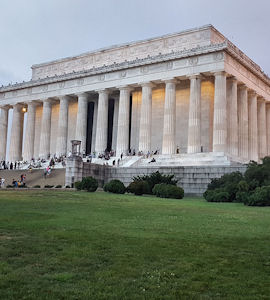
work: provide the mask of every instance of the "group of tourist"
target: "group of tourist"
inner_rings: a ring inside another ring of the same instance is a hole
[[[20,178],[19,180],[15,180],[14,177],[12,181],[12,186],[16,188],[19,187],[24,187],[26,184],[26,174],[21,174]]]
[[[4,160],[0,162],[0,169],[7,170],[13,170],[20,169],[21,167],[21,162],[19,161],[11,162],[7,162]]]

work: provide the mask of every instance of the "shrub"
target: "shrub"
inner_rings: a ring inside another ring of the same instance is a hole
[[[75,184],[74,184],[76,189],[78,190],[82,190],[82,181],[77,181],[79,182],[75,182]]]
[[[253,161],[249,163],[248,167],[245,173],[245,179],[249,185],[250,186],[250,190],[255,190],[257,187],[266,186],[270,185],[270,157],[266,157],[262,159],[262,164],[259,164]]]
[[[64,187],[66,188],[70,188],[70,186],[68,185],[66,186]]]
[[[41,188],[41,186],[40,185],[37,185],[33,186],[33,188]]]
[[[51,185],[45,185],[44,188],[53,188],[55,186]]]
[[[184,196],[184,190],[180,187],[178,187],[174,185],[162,183],[160,184],[156,184],[153,189],[152,193],[158,197],[167,198],[182,199]]]
[[[103,188],[105,190],[103,191],[119,194],[124,194],[126,191],[126,189],[124,185],[121,181],[116,179],[117,180],[112,180],[106,184],[105,184]]]
[[[203,195],[206,200],[206,201],[211,202],[231,202],[230,200],[230,196],[228,192],[225,191],[227,190],[221,189],[215,189],[213,190],[207,190]]]
[[[209,185],[207,191],[210,190],[214,190],[218,189],[220,193],[222,191],[227,193],[227,195],[218,195],[219,199],[215,202],[232,202],[236,200],[236,194],[238,191],[238,183],[243,180],[243,175],[239,172],[234,172],[232,173],[223,175],[221,178],[217,179],[213,179]],[[213,193],[208,195],[208,199],[212,198],[213,194]],[[226,197],[226,201],[220,201],[220,199],[225,199]],[[212,202],[214,201],[210,201],[205,198],[208,202]]]
[[[257,187],[255,191],[248,197],[244,203],[249,206],[270,206],[270,186],[265,186],[261,187]]]
[[[6,188],[14,188],[14,186],[12,185],[7,185]]]
[[[158,184],[163,183],[172,185],[176,185],[178,181],[173,179],[174,175],[166,175],[162,174],[158,171],[148,175],[138,176],[133,178],[134,181],[147,181],[149,186],[149,191],[148,193],[152,194],[152,191],[155,185]]]
[[[56,186],[54,187],[56,188],[62,188],[62,185],[58,185]]]
[[[98,187],[98,183],[96,179],[92,177],[84,177],[81,182],[81,189],[83,190],[87,190],[89,192],[94,192],[96,191]]]
[[[134,181],[130,183],[127,189],[128,192],[133,193],[136,195],[150,194],[150,190],[149,185],[147,181]]]

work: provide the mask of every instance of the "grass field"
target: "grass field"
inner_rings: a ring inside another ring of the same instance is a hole
[[[114,195],[101,192],[92,193],[56,191],[0,191],[0,299],[171,299],[270,299],[270,208],[247,207],[241,204],[207,203],[203,199],[186,198],[182,200],[168,200],[151,197],[137,197],[129,195]]]

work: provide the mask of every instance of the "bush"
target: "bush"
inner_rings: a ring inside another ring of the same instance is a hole
[[[55,186],[51,185],[45,185],[44,188],[53,188]]]
[[[70,188],[70,186],[68,185],[66,186],[64,187],[66,188]]]
[[[41,188],[41,186],[40,185],[37,185],[33,186],[33,188]]]
[[[253,161],[249,163],[248,167],[245,173],[245,179],[249,185],[250,186],[250,190],[255,190],[257,187],[266,186],[270,185],[270,157],[266,157],[262,159],[262,164],[259,164]]]
[[[81,182],[76,182],[75,185],[76,189],[81,190],[85,190],[89,192],[94,192],[96,191],[98,187],[98,183],[96,179],[92,177],[84,177]]]
[[[218,188],[219,192],[223,192],[228,193],[225,195],[218,195],[219,199],[216,202],[231,202],[236,201],[236,194],[238,191],[238,186],[239,182],[243,180],[243,175],[239,172],[234,172],[232,173],[223,175],[221,178],[217,179],[213,179],[209,185],[207,191],[212,190],[216,190]],[[212,197],[214,194],[212,193],[208,195],[208,200],[205,198],[208,202],[214,202],[216,201],[209,201],[209,199],[213,200]],[[226,201],[220,201],[221,199],[225,199],[226,198]],[[207,194],[203,194],[206,195],[207,197]]]
[[[124,194],[126,191],[126,189],[123,183],[119,180],[111,180],[111,181],[106,184],[105,184],[103,188],[105,192],[109,192],[119,194]]]
[[[178,187],[174,185],[162,183],[160,184],[156,184],[153,189],[152,193],[158,197],[167,198],[182,199],[184,196],[184,190],[180,187]]]
[[[255,191],[248,197],[244,203],[249,206],[270,206],[270,186],[265,186],[261,187],[257,187]]]
[[[76,181],[74,185],[77,190],[82,190],[82,181],[78,181],[77,183]]]
[[[152,191],[155,185],[157,184],[166,183],[164,184],[176,185],[178,181],[173,179],[174,175],[166,175],[162,174],[158,171],[148,175],[138,176],[133,178],[133,181],[147,181],[147,182],[149,186],[149,191],[148,193],[152,194]]]
[[[62,188],[62,185],[58,185],[56,186],[54,187],[56,188]]]
[[[132,184],[131,182],[127,188],[127,191],[131,193],[135,193],[133,194],[137,195],[149,194],[150,190],[149,185],[147,181],[133,181]]]
[[[206,201],[211,202],[231,202],[230,200],[230,196],[228,192],[225,191],[227,190],[221,189],[215,189],[213,190],[207,190],[203,195],[206,200]]]
[[[7,185],[6,188],[14,188],[14,186],[12,185]]]

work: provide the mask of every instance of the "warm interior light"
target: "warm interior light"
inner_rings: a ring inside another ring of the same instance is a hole
[[[27,108],[24,107],[22,110],[24,113],[27,112]]]

